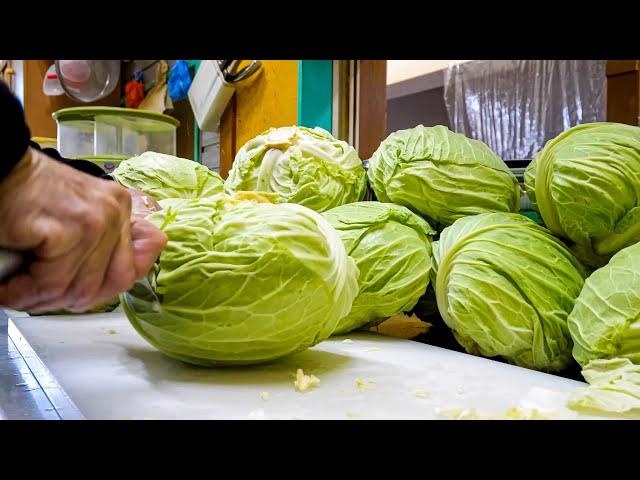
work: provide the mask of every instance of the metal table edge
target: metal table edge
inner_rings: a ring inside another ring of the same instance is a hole
[[[13,420],[17,419],[34,420],[84,420],[85,417],[31,346],[9,315],[0,307],[0,420]]]

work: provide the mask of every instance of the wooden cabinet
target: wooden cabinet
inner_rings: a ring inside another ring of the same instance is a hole
[[[640,60],[608,60],[606,70],[607,78],[607,111],[606,115],[607,121],[622,123],[632,125],[640,125]]]
[[[387,135],[387,64],[386,60],[361,60],[358,66],[357,94],[358,102],[358,137],[357,144],[360,157],[364,160],[369,159]]]

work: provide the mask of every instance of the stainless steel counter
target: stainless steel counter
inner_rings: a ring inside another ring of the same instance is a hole
[[[45,366],[4,310],[0,308],[0,420],[15,420],[19,419],[40,420],[84,419],[77,408]]]

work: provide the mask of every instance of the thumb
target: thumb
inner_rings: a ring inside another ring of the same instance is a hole
[[[133,243],[134,261],[137,278],[139,278],[147,275],[165,247],[168,241],[166,234],[149,222],[143,219],[139,218],[134,220],[131,227],[131,231]]]

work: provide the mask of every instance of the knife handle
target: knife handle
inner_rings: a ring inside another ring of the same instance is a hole
[[[20,269],[23,264],[23,260],[24,258],[22,254],[18,252],[0,247],[0,283],[15,273]]]

